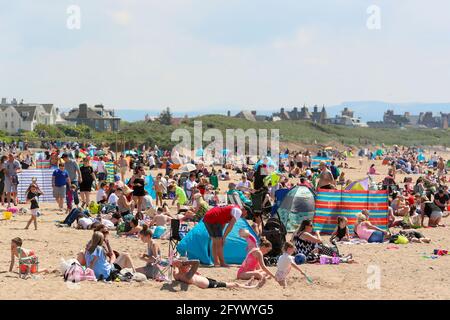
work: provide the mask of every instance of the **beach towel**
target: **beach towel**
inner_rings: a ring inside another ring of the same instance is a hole
[[[107,171],[107,175],[106,182],[111,183],[111,182],[115,182],[114,179],[115,170],[115,166],[113,162],[106,162],[105,165],[105,170]]]
[[[381,191],[339,190],[325,190],[319,189],[316,200],[316,208],[313,222],[315,231],[319,231],[326,234],[332,233],[337,225],[337,217],[342,216],[347,217],[349,230],[352,232],[356,223],[356,215],[365,209],[369,210],[369,221],[374,225],[382,229],[387,230],[388,222],[388,195],[385,190]]]

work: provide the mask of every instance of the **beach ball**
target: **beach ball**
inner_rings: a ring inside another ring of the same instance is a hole
[[[298,253],[300,254],[295,255],[294,260],[297,265],[300,265],[306,263],[306,256],[304,254]]]

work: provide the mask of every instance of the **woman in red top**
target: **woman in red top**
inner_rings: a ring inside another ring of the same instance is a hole
[[[215,207],[206,212],[203,221],[212,240],[212,253],[215,266],[229,267],[225,262],[223,251],[224,243],[226,238],[231,231],[234,225],[239,218],[246,215],[245,209],[241,209],[237,206],[231,204],[230,206],[220,207]],[[223,230],[226,223],[228,225],[224,233]]]

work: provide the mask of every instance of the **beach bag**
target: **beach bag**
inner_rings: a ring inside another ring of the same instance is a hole
[[[78,261],[76,261],[71,264],[69,268],[65,271],[64,276],[64,281],[67,282],[77,283],[81,281],[94,281],[96,280],[94,271],[93,270],[88,268],[84,269]]]
[[[402,235],[398,235],[397,239],[393,242],[396,244],[408,244],[409,242],[409,241],[406,237]]]

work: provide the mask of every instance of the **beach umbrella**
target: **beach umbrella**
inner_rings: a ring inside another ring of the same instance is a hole
[[[187,164],[186,164],[182,166],[181,166],[180,170],[186,172],[191,172],[196,170],[197,169],[195,165],[190,163],[189,163]]]
[[[361,191],[365,190],[369,190],[369,178],[367,178],[357,181],[355,181],[346,186],[345,190],[361,190]]]

